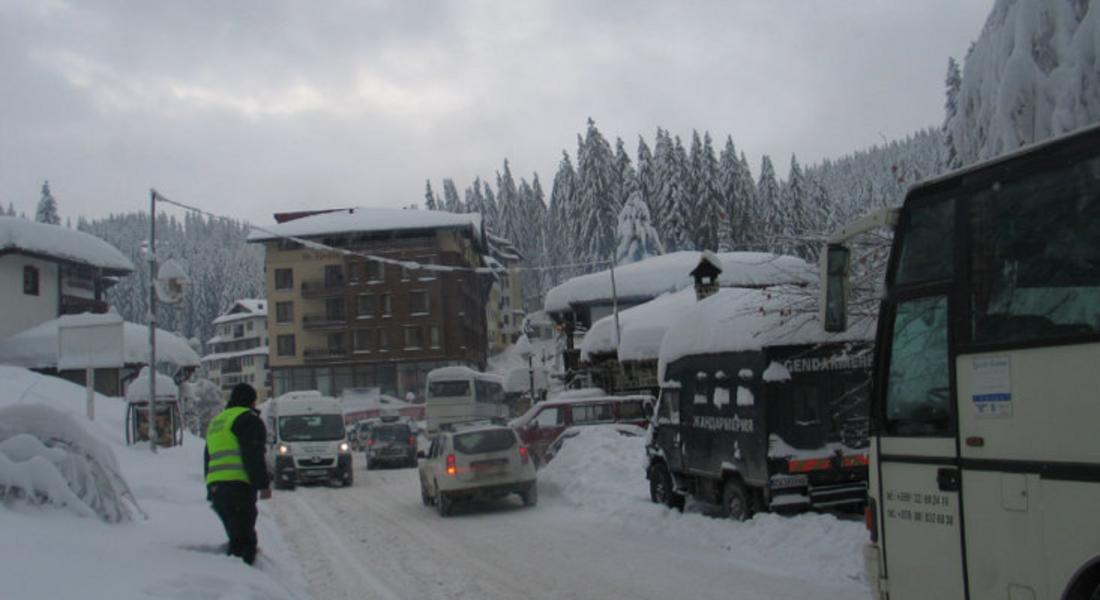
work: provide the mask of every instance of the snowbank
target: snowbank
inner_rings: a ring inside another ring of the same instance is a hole
[[[555,459],[539,472],[540,494],[546,504],[564,504],[576,512],[649,536],[657,543],[664,538],[688,541],[709,547],[727,557],[729,562],[756,570],[816,582],[852,583],[863,579],[862,547],[868,537],[862,522],[841,520],[832,515],[812,514],[785,516],[763,513],[742,524],[704,516],[699,505],[689,505],[687,512],[681,513],[652,503],[648,496],[648,483],[645,477],[645,439],[641,437],[623,437],[612,428],[589,427],[565,443]]]
[[[699,264],[701,253],[694,251],[681,251],[654,257],[615,269],[616,293],[620,299],[652,299],[664,293],[677,291],[694,285],[690,272]],[[716,254],[724,269],[718,279],[721,287],[758,287],[788,283],[808,283],[816,280],[816,269],[797,257],[757,252],[728,252]],[[548,312],[562,312],[570,309],[570,305],[604,301],[610,302],[612,297],[610,269],[572,278],[548,291],[543,309]]]
[[[92,597],[119,600],[156,598],[305,598],[304,581],[263,502],[258,527],[262,555],[255,569],[219,552],[225,534],[219,521],[206,503],[202,472],[203,441],[186,434],[183,446],[162,449],[154,456],[146,446],[130,447],[124,444],[125,402],[119,399],[96,395],[96,421],[89,422],[85,416],[85,389],[65,381],[13,367],[0,366],[0,409],[7,414],[64,414],[41,422],[56,429],[62,421],[70,423],[87,438],[80,441],[102,460],[104,451],[116,456],[118,470],[148,518],[135,513],[134,520],[115,523],[80,516],[79,511],[17,501],[0,505],[0,527],[9,543],[0,545],[0,571],[4,598],[23,599]],[[33,451],[43,460],[49,460],[50,448],[44,451],[28,438],[39,435],[13,435],[2,453],[10,464]],[[32,422],[34,418],[1,419],[6,428]],[[0,476],[12,474],[12,468],[0,460]]]
[[[58,354],[59,318],[43,323],[0,341],[0,363],[32,369],[52,369],[58,366]],[[157,328],[156,332],[157,364],[169,363],[178,367],[198,367],[201,359],[184,338]],[[124,321],[123,325],[124,347],[123,356],[125,364],[147,364],[149,355],[148,341],[149,337],[148,326]],[[78,317],[95,317],[98,315],[79,315]],[[68,321],[77,318],[73,316],[67,316]]]
[[[27,252],[122,273],[134,271],[133,264],[122,252],[102,239],[84,232],[55,225],[40,223],[17,217],[0,217],[0,253],[11,250]]]

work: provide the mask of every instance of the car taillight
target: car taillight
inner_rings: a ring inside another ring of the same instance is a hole
[[[520,446],[519,450],[521,458],[521,463],[524,465],[528,464],[530,459],[529,454],[528,448],[525,446]]]
[[[414,436],[410,436],[408,442],[409,446],[416,446],[417,444],[417,438]]]
[[[375,442],[375,440],[374,439],[370,439],[367,441],[367,445],[369,446],[373,446]]]
[[[456,475],[457,471],[456,458],[454,454],[451,454],[446,457],[446,471],[448,475]]]

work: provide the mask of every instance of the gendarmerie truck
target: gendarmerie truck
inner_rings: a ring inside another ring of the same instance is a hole
[[[724,288],[703,299],[670,326],[661,344],[659,367],[661,390],[647,453],[651,500],[681,509],[687,496],[720,506],[722,515],[745,520],[755,511],[779,509],[861,507],[865,501],[868,475],[868,394],[871,359],[872,322],[840,334],[825,334],[817,314],[796,310],[811,292],[797,287],[759,289]]]

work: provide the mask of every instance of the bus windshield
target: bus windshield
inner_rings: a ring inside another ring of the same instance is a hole
[[[278,423],[280,439],[287,442],[310,441],[331,441],[344,439],[345,431],[343,417],[337,414],[325,414],[321,415],[297,415],[280,417]]]

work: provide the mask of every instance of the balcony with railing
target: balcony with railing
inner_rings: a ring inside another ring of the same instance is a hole
[[[326,329],[341,328],[347,326],[347,318],[345,313],[325,312],[327,313],[307,314],[303,315],[303,327],[306,329]]]
[[[304,357],[306,361],[321,361],[339,359],[344,358],[348,356],[348,351],[346,347],[341,347],[330,346],[326,347],[308,347],[304,349]]]
[[[336,296],[343,295],[347,289],[347,281],[341,278],[339,279],[331,279],[311,280],[303,281],[301,285],[301,294],[303,298],[317,298],[329,296]]]

